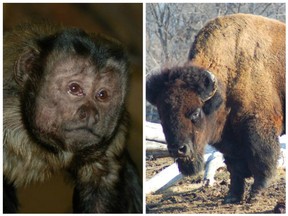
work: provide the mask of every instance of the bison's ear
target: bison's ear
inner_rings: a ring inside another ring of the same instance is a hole
[[[206,115],[208,115],[217,110],[223,102],[223,100],[219,92],[217,90],[213,97],[206,101],[203,107],[203,110]]]
[[[147,77],[146,86],[146,98],[152,105],[156,105],[156,101],[159,93],[163,88],[164,83],[162,79],[163,74],[161,73],[157,74],[154,74],[150,75]]]

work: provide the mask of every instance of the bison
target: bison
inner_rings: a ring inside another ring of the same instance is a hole
[[[246,201],[251,202],[257,200],[257,196],[268,185],[276,170],[280,147],[278,136],[285,132],[285,24],[278,21],[260,16],[245,14],[236,14],[216,18],[204,26],[196,36],[189,53],[188,60],[184,66],[165,69],[160,73],[150,75],[147,79],[146,88],[148,101],[157,107],[170,154],[177,161],[179,170],[185,175],[192,175],[198,173],[203,167],[203,150],[207,142],[223,153],[230,176],[230,186],[228,194],[224,199],[224,203],[240,203],[244,197],[245,178],[254,177],[254,182]]]

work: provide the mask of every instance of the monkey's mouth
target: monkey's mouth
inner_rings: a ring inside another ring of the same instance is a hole
[[[100,139],[102,137],[94,131],[96,130],[88,127],[79,126],[81,127],[68,127],[63,130],[67,133],[72,133],[77,136],[77,135],[81,136],[87,134],[85,135],[91,136],[91,135],[95,137],[96,139]]]
[[[68,139],[77,140],[83,142],[87,141],[85,142],[99,141],[102,137],[101,135],[96,132],[95,128],[91,128],[86,126],[80,126],[70,125],[66,127],[65,126],[64,131],[66,135],[65,137]]]
[[[73,152],[77,152],[82,150],[90,146],[97,146],[101,143],[103,142],[103,137],[96,133],[95,132],[95,131],[85,127],[78,127],[73,129],[69,128],[65,129],[64,137],[63,137],[66,148]],[[99,148],[101,147],[100,145]]]

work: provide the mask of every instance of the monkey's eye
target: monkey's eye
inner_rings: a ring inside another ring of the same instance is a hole
[[[68,92],[73,95],[77,96],[81,96],[84,95],[83,89],[81,87],[78,83],[71,83],[68,88],[69,88]]]
[[[101,101],[105,101],[109,98],[109,94],[107,90],[103,89],[101,89],[101,90],[97,92],[96,97],[97,100]]]

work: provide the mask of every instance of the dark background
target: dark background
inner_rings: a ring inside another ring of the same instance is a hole
[[[128,143],[129,151],[139,170],[139,172],[142,176],[143,151],[142,147],[143,137],[142,93],[142,80],[143,76],[142,67],[142,41],[143,35],[142,8],[142,4],[116,4],[112,3],[102,4],[60,4],[56,3],[38,4],[23,4],[5,3],[3,6],[3,23],[4,33],[18,24],[29,21],[44,19],[70,26],[81,28],[88,32],[100,32],[120,40],[128,49],[130,55],[132,78],[131,76],[130,91],[128,98],[128,110],[131,115],[131,122],[130,137]],[[21,212],[26,213],[30,212],[39,213],[43,212],[50,213],[72,212],[72,186],[69,182],[64,180],[63,176],[60,174],[53,177],[49,180],[41,184],[39,183],[19,189],[19,195],[21,206]]]

